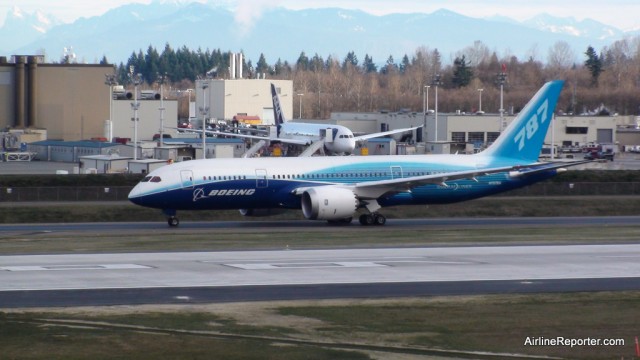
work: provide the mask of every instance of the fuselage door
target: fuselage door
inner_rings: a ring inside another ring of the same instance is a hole
[[[320,129],[320,137],[325,140],[323,141],[326,143],[333,143],[334,139],[333,129],[334,130],[338,130],[336,129],[331,128],[327,128],[325,129]]]
[[[399,166],[392,166],[391,169],[391,178],[393,179],[402,178],[402,168]]]
[[[264,188],[268,187],[267,171],[264,169],[257,169],[255,170],[256,174],[256,188]]]
[[[192,189],[194,184],[193,171],[189,170],[181,170],[180,172],[181,180],[181,184],[183,189]]]

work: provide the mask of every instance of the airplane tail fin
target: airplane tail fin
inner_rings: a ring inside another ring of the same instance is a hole
[[[537,161],[553,115],[564,81],[560,80],[548,82],[539,90],[518,115],[491,146],[481,153],[483,155],[521,160],[528,162],[533,162]]]
[[[274,116],[274,120],[276,125],[278,138],[280,135],[281,128],[285,121],[284,115],[282,111],[282,106],[281,108],[279,97],[277,93],[275,85],[271,82],[271,90],[273,106]]]

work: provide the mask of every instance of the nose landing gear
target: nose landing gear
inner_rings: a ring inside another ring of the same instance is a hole
[[[163,209],[162,211],[165,216],[166,216],[168,225],[171,227],[177,227],[179,224],[179,219],[178,219],[176,214],[176,210],[170,209]]]
[[[173,216],[167,218],[168,225],[171,227],[177,227],[179,224],[179,219],[177,217]]]

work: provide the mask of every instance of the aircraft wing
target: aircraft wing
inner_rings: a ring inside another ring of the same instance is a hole
[[[574,166],[586,163],[593,162],[590,160],[579,160],[581,161],[561,162],[545,162],[533,164],[529,166],[520,168],[517,172],[510,172],[509,176],[515,177],[526,176],[534,174],[539,172],[557,169],[561,170],[567,167]]]
[[[448,187],[447,181],[466,179],[477,181],[475,177],[495,173],[508,172],[510,177],[522,177],[545,171],[564,168],[585,163],[590,161],[575,161],[577,162],[545,163],[538,163],[522,166],[510,166],[460,171],[405,178],[400,178],[370,182],[358,183],[352,185],[355,194],[362,199],[376,199],[383,195],[392,193],[409,192],[414,188],[422,185],[433,184]]]
[[[350,185],[335,185],[342,187],[352,189],[357,197],[361,199],[376,199],[384,195],[405,192],[409,192],[416,187],[429,184],[433,184],[448,187],[447,181],[466,179],[476,180],[476,177],[494,173],[507,172],[513,177],[525,176],[544,171],[563,168],[584,163],[589,161],[578,161],[569,163],[538,163],[522,166],[512,166],[477,169],[410,177],[358,183]],[[295,189],[293,194],[301,195],[308,187]]]
[[[308,140],[304,140],[281,138],[275,138],[257,135],[243,134],[217,131],[213,130],[205,130],[206,134],[244,138],[260,140],[276,141],[284,143],[299,145],[309,145],[312,141]],[[203,130],[192,129],[174,128],[170,128],[177,130],[201,134]]]
[[[354,137],[355,141],[363,141],[372,138],[382,137],[383,136],[410,131],[423,127],[423,125],[420,125],[420,126],[408,128],[399,129],[382,132],[375,133],[358,136]]]

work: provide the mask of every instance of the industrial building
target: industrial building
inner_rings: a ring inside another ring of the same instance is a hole
[[[349,127],[356,133],[370,133],[387,129],[394,129],[415,126],[424,125],[422,131],[416,131],[414,136],[408,141],[414,143],[426,143],[425,151],[437,153],[473,153],[485,147],[496,139],[504,128],[514,119],[516,115],[505,115],[502,121],[499,114],[470,115],[441,113],[437,115],[431,111],[425,116],[420,112],[402,112],[396,113],[381,112],[377,113],[331,113],[331,119],[327,122]],[[546,144],[554,144],[559,147],[579,146],[593,143],[606,144],[633,145],[620,143],[617,138],[617,129],[631,122],[635,124],[635,117],[631,116],[556,116],[554,124],[549,130],[545,139]],[[623,141],[640,145],[640,137],[625,136]]]
[[[17,55],[9,58],[0,55],[0,119],[0,128],[23,128],[46,129],[49,139],[79,140],[104,136],[104,123],[109,117],[109,87],[104,85],[105,74],[114,72],[113,65],[85,64],[52,64],[44,63],[44,56],[23,56]]]
[[[270,84],[274,84],[281,100],[282,111],[286,119],[292,119],[293,111],[293,82],[289,80],[257,79],[202,79],[196,81],[196,105],[197,117],[218,120],[232,120],[237,116],[256,116],[260,118],[263,125],[274,125],[273,107]]]
[[[175,138],[178,119],[178,100],[160,100],[154,98],[150,99],[142,99],[138,100],[139,106],[137,112],[138,123],[137,124],[137,141],[152,140],[156,134],[161,134],[161,124],[165,125],[164,132],[165,133]],[[132,107],[133,99],[124,99],[115,99],[112,104],[113,114],[113,119],[111,123],[105,122],[105,133],[104,137],[108,139],[121,138],[134,140],[134,112]]]

